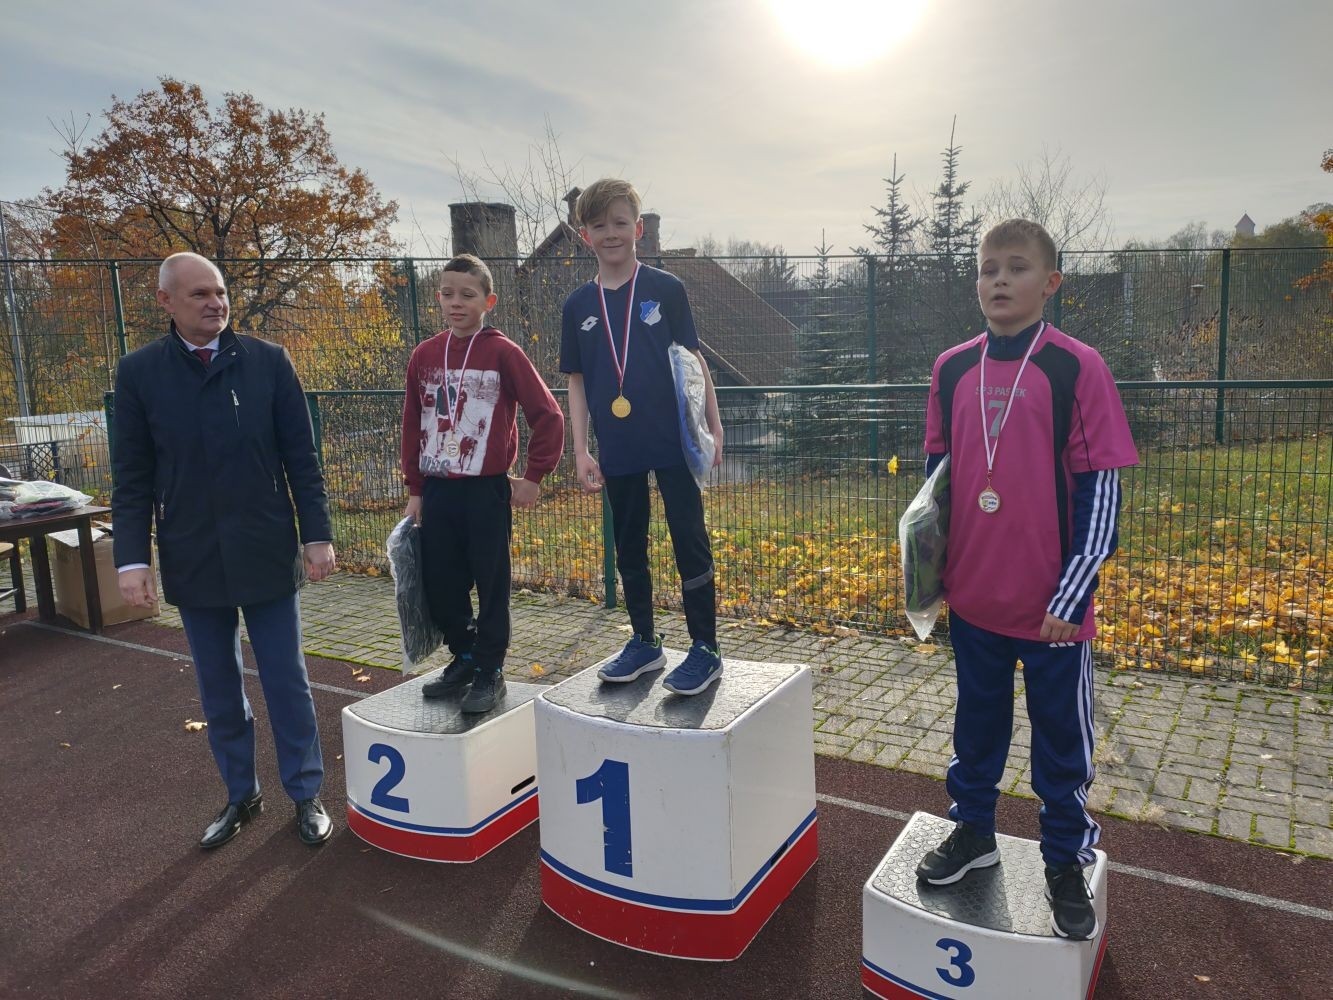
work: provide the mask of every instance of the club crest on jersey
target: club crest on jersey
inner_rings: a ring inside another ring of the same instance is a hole
[[[641,321],[650,327],[661,321],[660,303],[652,300],[645,300],[640,303],[640,313]]]
[[[581,329],[585,332],[590,331],[598,322],[598,316],[590,315],[585,319],[581,325]]]

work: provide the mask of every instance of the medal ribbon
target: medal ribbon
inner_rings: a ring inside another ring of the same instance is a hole
[[[632,323],[632,312],[639,265],[637,262],[631,279],[627,304],[622,350],[618,356],[615,346],[613,334],[609,320],[605,291],[598,275],[597,282],[602,315],[608,344],[618,378],[618,395],[623,397],[623,381],[628,364],[630,327]]]
[[[1044,319],[1034,335],[1023,357],[993,441],[987,430],[987,419],[985,365],[989,337],[989,333],[984,335],[980,361],[980,373],[979,400],[982,420],[981,425],[987,460],[987,487],[989,487],[1000,434],[1007,422],[1018,387],[1032,351],[1046,328]]]
[[[461,400],[464,378],[471,350],[481,331],[479,330],[470,337],[464,355],[462,366],[458,371],[459,383],[453,402],[449,404],[450,428],[450,435],[455,434],[457,428],[458,420],[461,415]],[[449,348],[456,336],[451,329],[444,355],[444,389],[447,402],[450,382],[449,378],[448,357]]]

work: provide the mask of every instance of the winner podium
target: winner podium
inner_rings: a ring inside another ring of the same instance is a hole
[[[535,707],[541,803],[541,887],[543,903],[563,919],[595,936],[637,950],[674,957],[719,961],[737,958],[817,859],[811,673],[803,665],[748,662],[726,657],[721,680],[701,694],[685,697],[666,691],[660,670],[626,684],[602,683],[594,666],[541,693]],[[669,671],[685,654],[668,651]]]
[[[345,707],[342,713],[349,829],[369,844],[406,857],[441,862],[469,862],[478,859],[535,820],[538,814],[533,707],[541,686],[509,682],[505,698],[488,714],[464,715],[459,707],[463,693],[444,699],[424,699],[420,688],[437,673],[433,671]]]
[[[1044,865],[1037,842],[997,834],[1002,861],[996,866],[972,871],[954,885],[932,886],[918,882],[914,871],[921,858],[944,839],[955,826],[951,821],[915,812],[863,889],[862,983],[869,992],[880,998],[984,998],[990,1000],[1084,1000],[1092,996],[1106,943],[1106,854],[1097,850],[1095,863],[1085,871],[1094,899],[1099,931],[1092,940],[1078,942],[1057,937],[1051,927],[1049,906],[1045,897]]]

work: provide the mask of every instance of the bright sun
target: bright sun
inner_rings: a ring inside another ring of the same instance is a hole
[[[928,0],[767,0],[785,32],[796,45],[810,55],[833,67],[852,68],[863,66],[882,56],[915,28]]]

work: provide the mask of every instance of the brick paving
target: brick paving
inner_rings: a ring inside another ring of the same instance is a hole
[[[1090,797],[1090,808],[1119,817],[1186,829],[1317,856],[1333,857],[1333,697],[1295,691],[1142,672],[1098,671],[1096,680],[1097,776]],[[718,631],[724,657],[808,663],[815,677],[815,743],[817,752],[942,778],[949,759],[954,680],[949,648],[837,629],[834,635],[723,620]],[[611,610],[589,601],[520,590],[513,599],[513,636],[505,673],[513,679],[554,683],[617,651],[630,633],[623,609]],[[401,661],[392,584],[388,579],[341,574],[302,592],[306,652],[361,665],[397,668]],[[1031,742],[1019,675],[1015,711],[1014,749],[1001,786],[1009,794],[1032,798],[1026,752]],[[685,645],[683,616],[663,615],[668,644]],[[165,607],[160,622],[180,627],[175,609]]]

